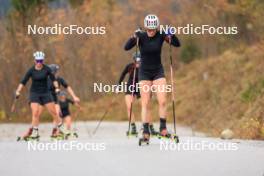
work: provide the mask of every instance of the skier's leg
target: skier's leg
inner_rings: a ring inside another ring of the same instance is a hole
[[[31,126],[28,130],[23,136],[24,139],[27,140],[27,138],[32,137],[38,137],[39,134],[38,133],[39,117],[40,117],[41,105],[38,103],[30,103],[30,105],[32,113],[32,119]]]
[[[57,136],[61,133],[62,134],[67,134],[67,130],[65,130],[62,124],[62,120],[59,115],[56,111],[56,108],[54,102],[50,102],[46,104],[45,105],[45,106],[48,110],[51,115],[52,115],[54,123],[55,123],[55,125],[52,131],[51,137],[55,137]]]
[[[30,103],[30,105],[32,113],[32,127],[38,127],[39,125],[39,118],[42,108],[41,110],[41,105],[38,103]]]
[[[55,109],[58,117],[59,115],[59,118],[61,113],[59,104],[55,103]],[[53,121],[54,126],[56,126],[56,121],[54,118]]]
[[[130,111],[131,113],[131,129],[129,133],[129,131],[127,131],[127,135],[131,134],[133,135],[137,135],[137,131],[135,121],[135,117],[133,111],[132,112],[131,111],[131,107],[133,99],[132,95],[130,94],[126,94],[125,97],[125,101],[127,109],[128,121],[130,117]]]
[[[159,106],[160,125],[160,132],[165,133],[167,134],[166,125],[166,92],[164,87],[166,86],[166,79],[164,78],[160,78],[158,79],[153,81],[153,83],[158,89],[157,94],[157,98]]]
[[[70,115],[67,116],[63,118],[63,122],[66,127],[66,129],[70,131],[71,129],[72,120]]]
[[[125,101],[127,109],[127,113],[128,117],[129,118],[131,107],[131,103],[133,98],[132,95],[128,94],[126,94],[125,97]],[[131,114],[131,123],[135,123],[135,119],[133,111]]]
[[[61,123],[61,120],[58,113],[57,114],[56,108],[54,102],[50,102],[50,103],[45,104],[45,106],[50,114],[52,115],[53,119],[55,124],[58,125]]]
[[[141,91],[140,89],[141,99],[141,105],[142,111],[141,109],[141,114],[143,125],[143,134],[149,135],[150,134],[149,130],[149,126],[148,109],[150,99],[151,91],[150,86],[151,88],[152,83],[151,81],[147,81],[143,80],[145,81],[140,81]]]

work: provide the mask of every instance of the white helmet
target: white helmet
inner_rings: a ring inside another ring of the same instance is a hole
[[[150,14],[146,16],[144,20],[144,27],[147,29],[157,29],[159,26],[159,20],[157,16],[153,14]]]
[[[33,55],[36,61],[37,60],[44,60],[45,56],[45,54],[41,51],[36,51]]]

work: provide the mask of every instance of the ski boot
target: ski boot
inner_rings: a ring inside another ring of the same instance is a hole
[[[65,138],[66,140],[70,138],[78,138],[78,135],[75,131],[67,130],[67,132],[65,136]]]
[[[51,136],[50,136],[52,140],[62,140],[67,139],[67,138],[70,134],[71,133],[66,133],[65,128],[64,130],[63,125],[58,125],[60,126],[56,127],[53,128]]]
[[[63,137],[64,140],[70,139],[69,138],[71,135],[72,134],[70,130],[66,129],[64,125],[59,125],[58,130],[59,128],[59,135]]]
[[[153,124],[151,124],[149,128],[150,128],[150,132],[151,136],[158,136],[159,135],[159,131],[158,133],[154,128]]]
[[[139,139],[139,146],[143,145],[144,144],[149,145],[150,135],[149,133],[143,133],[142,138]]]
[[[172,134],[167,131],[167,129],[162,129],[159,134],[158,137],[160,139],[169,139],[177,143],[179,143],[179,139],[177,135],[176,134]]]
[[[51,136],[50,136],[52,140],[55,139],[59,139],[60,138],[59,133],[59,131],[57,127],[55,127],[52,129],[52,133]]]
[[[26,141],[39,141],[39,137],[40,137],[38,133],[38,128],[34,128],[33,127],[29,128],[27,132],[24,136],[20,137],[21,136],[17,137],[17,141],[23,141],[21,140]]]
[[[135,123],[132,123],[131,125],[131,129],[132,128],[130,132],[128,131],[127,130],[126,134],[128,137],[130,136],[133,136],[138,137],[138,134]]]

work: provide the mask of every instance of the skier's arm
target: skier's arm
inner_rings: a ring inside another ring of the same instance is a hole
[[[165,35],[165,40],[168,44],[169,43],[171,42],[172,45],[176,47],[180,47],[181,45],[179,39],[175,36],[177,35],[168,35],[166,37]]]
[[[126,43],[124,48],[125,50],[129,50],[135,46],[137,42],[137,38],[139,38],[139,40],[142,34],[142,32],[140,28],[138,29],[134,32],[134,34]]]
[[[55,77],[50,68],[46,68],[48,69],[48,75],[52,82],[55,88],[55,92],[57,93],[61,90],[59,90],[59,86],[58,82],[55,78]]]
[[[136,39],[134,36],[130,38],[129,39],[126,43],[124,48],[126,51],[131,49],[132,48],[136,45]]]
[[[31,76],[32,72],[31,68],[30,71],[29,69],[23,78],[20,82],[20,85],[21,83],[24,87],[26,85]]]
[[[20,82],[20,83],[17,88],[15,93],[17,98],[19,97],[20,93],[21,92],[23,88],[26,84],[30,78],[31,76],[31,72],[32,74],[31,70],[31,69],[27,71],[27,72],[23,78]]]
[[[76,102],[70,99],[67,99],[68,102],[74,105],[81,111],[82,111],[82,107],[80,106],[79,102]]]
[[[67,86],[67,91],[71,96],[75,102],[80,102],[80,101],[79,97],[77,97],[73,90],[70,86]]]
[[[15,94],[15,95],[17,99],[20,95],[20,91],[21,92],[24,86],[22,83],[20,83],[17,88]]]
[[[67,91],[73,99],[73,101],[78,102],[80,102],[79,96],[78,98],[73,90],[63,78],[59,77],[58,79],[60,83],[63,87],[67,89]]]
[[[68,98],[67,99],[68,103],[72,103],[70,104],[74,105],[74,101]]]

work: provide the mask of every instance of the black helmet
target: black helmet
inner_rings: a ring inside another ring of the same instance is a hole
[[[59,66],[56,64],[50,64],[49,67],[51,70],[54,75],[59,69]]]
[[[141,55],[139,51],[134,53],[133,54],[133,58],[135,62],[140,62],[141,60]]]

